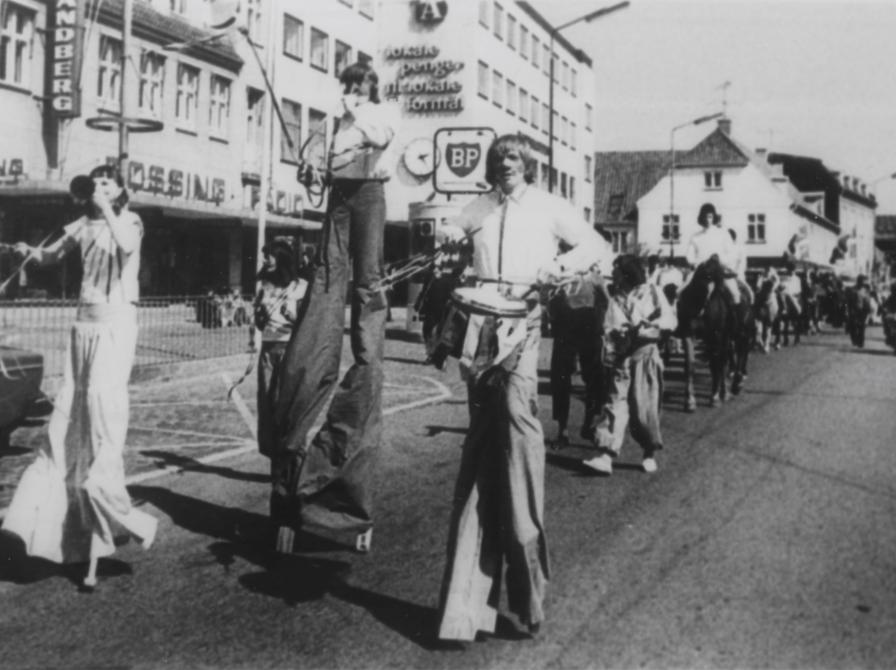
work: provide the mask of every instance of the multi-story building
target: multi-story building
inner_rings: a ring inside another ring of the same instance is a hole
[[[435,132],[444,127],[491,127],[497,134],[520,133],[529,137],[539,160],[539,182],[577,205],[585,219],[592,220],[593,78],[588,57],[559,35],[527,3],[334,0],[316,4],[289,0],[192,0],[133,0],[132,30],[123,36],[125,0],[4,0],[0,68],[0,102],[4,110],[4,139],[0,144],[0,240],[41,241],[72,217],[67,198],[67,182],[98,164],[119,160],[121,146],[126,147],[125,178],[133,206],[145,223],[141,284],[146,295],[189,294],[226,286],[250,290],[255,269],[259,218],[265,218],[268,235],[285,232],[315,243],[326,205],[309,196],[295,178],[300,149],[312,137],[332,138],[342,68],[359,59],[373,62],[386,103],[398,107],[401,123],[391,149],[395,175],[387,184],[387,259],[401,257],[412,243],[407,224],[413,203],[427,202],[449,212],[469,196],[434,194],[432,150],[429,163],[416,160],[420,146],[431,147]],[[76,259],[61,273],[28,272],[18,290],[69,296],[77,282]],[[239,7],[233,24],[216,35],[211,17],[224,6]],[[118,122],[123,117],[130,130],[125,145],[119,144]],[[259,217],[262,199],[267,203],[264,217]],[[548,168],[553,147],[553,180]],[[270,191],[262,198],[266,174]]]

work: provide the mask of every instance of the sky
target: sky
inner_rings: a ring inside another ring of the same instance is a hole
[[[896,0],[631,0],[629,7],[565,29],[563,35],[592,57],[597,99],[595,109],[596,151],[669,149],[671,129],[703,115],[725,110],[732,121],[732,135],[747,146],[820,158],[829,169],[860,178],[878,198],[878,214],[896,214],[896,159]],[[530,0],[533,7],[555,26],[611,5],[618,0]],[[675,133],[675,150],[691,148],[715,127],[713,123],[685,127]]]

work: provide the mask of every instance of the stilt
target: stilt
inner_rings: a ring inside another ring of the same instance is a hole
[[[96,577],[98,562],[98,558],[92,557],[90,561],[87,574],[83,581],[84,588],[93,589],[97,584],[97,575]]]
[[[282,525],[278,530],[276,545],[276,550],[278,553],[291,554],[294,547],[295,533],[293,529]]]

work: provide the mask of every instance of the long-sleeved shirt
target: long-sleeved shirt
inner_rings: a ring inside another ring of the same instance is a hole
[[[718,255],[719,260],[725,266],[731,268],[734,262],[735,249],[733,241],[727,231],[715,225],[710,225],[694,234],[690,240],[685,254],[687,262],[692,266],[696,267],[705,262],[714,254]]]
[[[474,274],[481,279],[494,280],[498,278],[521,285],[535,283],[539,270],[554,266],[555,259],[567,272],[584,272],[596,265],[604,276],[609,276],[614,255],[611,246],[583,220],[569,202],[525,183],[508,196],[496,189],[473,200],[448,224],[459,227],[468,233],[478,230],[472,237]],[[558,256],[560,241],[570,246],[571,250]]]
[[[611,297],[605,318],[604,327],[607,332],[616,331],[625,331],[634,327],[640,327],[639,336],[644,339],[658,339],[661,330],[674,330],[677,326],[677,316],[660,288],[654,284],[646,282],[625,293],[617,293]]]
[[[140,258],[140,247],[143,234],[142,222],[138,215],[126,209],[119,214],[114,236],[111,226],[104,218],[92,219],[84,216],[64,228],[64,235],[54,244],[33,251],[31,256],[41,263],[56,262],[77,246],[80,246],[83,272],[79,300],[83,304],[119,304],[136,303],[139,299],[139,286],[138,277]]]
[[[370,179],[387,180],[391,175],[391,171],[388,148],[394,137],[398,126],[398,115],[391,105],[374,103],[368,101],[351,108],[351,114],[343,115],[334,139],[330,167],[333,177],[337,179]]]

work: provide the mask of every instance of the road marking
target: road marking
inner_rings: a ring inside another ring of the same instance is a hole
[[[230,396],[236,408],[248,427],[253,438],[257,439],[257,421],[234,385],[231,378],[227,372],[221,371],[220,376],[224,383],[226,388],[230,389]]]
[[[187,435],[211,438],[230,441],[237,441],[242,442],[247,438],[240,438],[229,435],[177,429],[167,429],[154,427],[150,428],[149,427],[131,426],[128,431],[133,430],[148,432],[160,432],[179,435]]]

